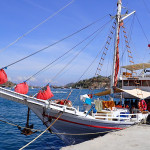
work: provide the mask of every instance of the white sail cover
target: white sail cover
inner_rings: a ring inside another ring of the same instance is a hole
[[[134,96],[140,98],[140,99],[144,99],[150,97],[150,92],[141,90],[142,89],[136,89],[138,88],[130,90],[121,89],[119,90],[123,90],[122,91]]]
[[[86,94],[82,95],[80,95],[80,101],[81,99],[84,103],[87,97],[88,98],[90,97]]]

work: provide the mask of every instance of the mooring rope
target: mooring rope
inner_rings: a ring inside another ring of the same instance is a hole
[[[60,114],[54,122],[46,129],[40,134],[35,138],[27,144],[18,150],[21,150],[25,148],[35,141],[36,140],[41,136],[49,129],[50,129],[50,127],[54,125],[57,120],[61,117],[63,113],[61,112]]]
[[[32,129],[27,127],[21,126],[17,124],[12,123],[2,120],[0,120],[0,122],[2,122],[15,127],[18,127],[18,129],[22,128],[23,129],[28,129],[32,131],[39,132],[44,132],[38,129]],[[51,132],[46,132],[49,133]],[[11,120],[11,122],[12,122],[12,121]]]
[[[21,128],[30,129],[31,131],[42,132],[43,133],[44,132],[45,133],[46,131],[46,133],[59,135],[59,134],[66,135],[78,135],[76,136],[85,135],[89,135],[100,134],[113,132],[121,130],[128,128],[128,127],[125,128],[112,130],[108,131],[105,131],[101,132],[103,131],[99,132],[87,133],[64,133],[50,132],[46,130],[45,132],[43,131],[38,129],[33,129],[21,126],[20,126],[16,124],[10,123],[6,121],[2,120],[0,120],[0,122],[2,122],[16,127]]]

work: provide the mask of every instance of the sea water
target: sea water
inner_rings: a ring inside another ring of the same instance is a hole
[[[25,145],[32,140],[37,136],[41,133],[37,132],[31,135],[27,136],[23,135],[17,127],[4,123],[0,121],[0,150],[17,150]],[[3,120],[12,123],[17,124],[24,127],[26,123],[27,113],[28,107],[22,104],[21,104],[1,98],[0,99],[0,120]],[[24,149],[29,150],[59,150],[61,147],[66,146],[64,142],[55,135],[48,133],[44,133],[44,134],[30,145]],[[69,96],[69,100],[71,100],[75,107],[79,106],[80,111],[81,110],[83,109],[82,105],[83,103],[79,98],[80,95],[89,93],[89,90],[85,89],[84,90],[78,89],[73,89],[71,95]],[[40,120],[31,110],[29,123],[34,125],[34,129],[39,129],[43,131],[46,129],[41,120]],[[71,90],[72,89],[51,89],[54,94],[54,99],[66,99]],[[38,92],[39,89],[30,89],[28,95],[33,95]],[[103,97],[104,99],[108,99],[108,97]],[[97,90],[93,92],[97,92],[100,90]]]

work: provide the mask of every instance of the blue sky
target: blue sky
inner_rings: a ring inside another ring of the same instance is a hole
[[[74,0],[74,2],[65,9],[51,19],[23,38],[15,44],[5,50],[0,52],[0,67],[7,65],[60,39],[67,35],[68,35],[83,27],[99,18],[100,18],[108,14],[114,15],[116,11],[116,6],[117,0],[107,0],[103,1],[97,0]],[[6,46],[47,18],[49,16],[70,2],[72,0],[0,0],[1,31],[0,42],[0,50]],[[85,70],[93,60],[104,45],[111,26],[111,21],[95,40],[70,64],[66,70],[56,78],[54,78],[55,76],[72,58],[88,41],[78,47],[65,57],[57,62],[51,67],[28,82],[31,85],[44,85],[49,82],[52,84],[61,85],[68,83],[77,81]],[[38,54],[10,67],[6,70],[9,80],[18,83],[23,81],[38,71],[82,40],[97,29],[110,20],[109,16],[100,22],[72,37]],[[147,47],[148,43],[135,16],[131,16],[126,22],[127,31],[131,31],[131,27],[133,26],[130,45],[133,52],[135,63],[145,62],[149,61],[149,50]],[[136,15],[139,19],[141,24],[148,39],[150,39],[150,5],[149,7],[150,0],[123,0],[123,6],[129,8],[129,12],[136,9]],[[112,41],[110,50],[106,58],[101,74],[107,76],[111,74],[113,47],[113,41]],[[89,70],[81,79],[85,79],[94,76],[99,60],[96,60],[92,67]],[[128,61],[127,55],[121,64],[126,65]],[[120,46],[120,54],[123,54],[123,46]],[[124,44],[120,42],[120,45]],[[119,38],[123,39],[122,36]]]

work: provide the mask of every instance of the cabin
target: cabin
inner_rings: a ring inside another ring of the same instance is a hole
[[[139,89],[143,90],[144,91],[150,92],[150,74],[148,74],[150,71],[150,70],[147,69],[150,68],[150,63],[141,63],[139,64],[130,65],[126,66],[122,66],[121,73],[120,78],[119,76],[119,81],[121,84],[121,88],[126,90]],[[123,98],[127,99],[131,99],[135,98],[135,97],[127,93],[124,93],[123,96]],[[150,99],[150,97],[147,98]]]

